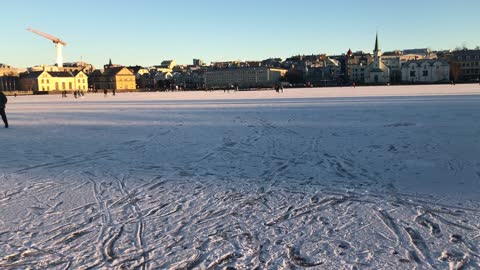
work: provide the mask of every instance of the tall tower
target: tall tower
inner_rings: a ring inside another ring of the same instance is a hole
[[[377,31],[376,38],[374,52],[374,66],[377,70],[378,69],[380,68],[381,54],[382,56],[381,51],[379,47],[378,33]]]

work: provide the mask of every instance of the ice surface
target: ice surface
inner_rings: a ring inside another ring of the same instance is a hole
[[[271,91],[245,92],[198,92],[118,94],[114,97],[90,94],[80,99],[45,96],[10,97],[7,108],[11,129],[0,129],[0,269],[188,269],[416,269],[480,268],[480,85],[458,85],[450,86],[367,87],[348,88],[286,89],[282,95]]]

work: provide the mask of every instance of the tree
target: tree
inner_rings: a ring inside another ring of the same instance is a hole
[[[451,62],[453,63],[450,63],[450,74],[451,78],[454,82],[458,81],[462,72],[461,69],[460,64],[455,62]]]
[[[149,86],[150,76],[148,73],[138,76],[140,77],[136,79],[138,87],[142,89],[147,87]]]
[[[290,69],[285,75],[286,81],[292,84],[304,83],[304,79],[303,72],[299,70],[295,69]]]

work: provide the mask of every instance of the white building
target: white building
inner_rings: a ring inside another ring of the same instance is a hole
[[[379,47],[378,35],[377,33],[373,55],[374,57],[373,63],[372,63],[366,67],[365,72],[365,83],[370,84],[386,84],[390,83],[390,68],[386,64],[382,62],[382,55],[381,51]]]
[[[270,87],[279,82],[282,77],[286,74],[287,70],[283,69],[263,67],[238,67],[233,68],[229,68],[209,69],[205,74],[205,84],[207,88],[229,88],[232,86],[237,86],[241,88],[258,87]]]
[[[450,67],[447,61],[439,59],[425,59],[421,60],[415,60],[406,62],[402,66],[402,82],[421,83],[427,83],[448,82],[450,75]]]

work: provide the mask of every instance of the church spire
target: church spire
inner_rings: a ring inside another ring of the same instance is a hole
[[[379,51],[379,46],[378,35],[378,31],[376,34],[375,48],[374,51]]]

